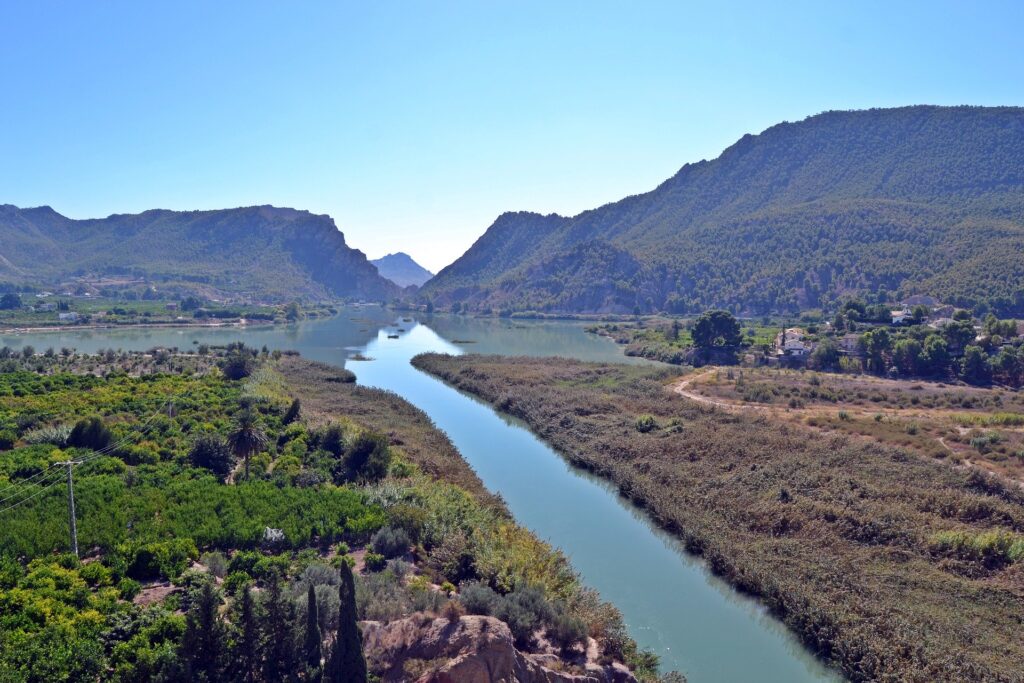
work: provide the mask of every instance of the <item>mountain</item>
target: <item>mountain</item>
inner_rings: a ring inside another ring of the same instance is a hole
[[[433,273],[427,270],[414,261],[409,255],[403,252],[397,252],[371,261],[377,268],[381,275],[401,287],[415,286],[420,287],[433,277]]]
[[[0,282],[46,286],[70,282],[87,287],[115,287],[133,282],[159,283],[164,290],[201,292],[209,296],[266,301],[281,301],[301,297],[317,299],[346,298],[385,300],[398,295],[401,289],[380,276],[361,251],[350,248],[330,217],[293,209],[263,206],[207,211],[180,212],[154,209],[137,215],[119,214],[100,219],[72,220],[46,206],[24,209],[4,204],[0,208]]]
[[[557,311],[666,311],[688,313],[721,306],[743,313],[793,312],[827,305],[853,293],[886,296],[921,293],[963,306],[989,304],[999,313],[1024,316],[1024,108],[914,106],[905,108],[826,112],[798,122],[777,124],[759,135],[746,135],[714,160],[689,164],[654,190],[570,217],[519,212],[502,214],[465,254],[430,281],[420,293],[440,306],[458,302],[474,309]]]

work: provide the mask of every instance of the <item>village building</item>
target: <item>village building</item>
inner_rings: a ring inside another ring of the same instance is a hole
[[[896,310],[891,312],[891,319],[892,325],[905,325],[910,324],[913,320],[913,314],[909,310],[905,309]]]
[[[839,351],[844,354],[854,356],[860,355],[860,338],[858,334],[852,333],[845,335],[838,340]]]
[[[799,328],[790,328],[782,330],[776,337],[775,344],[775,351],[777,356],[798,359],[803,358],[813,350],[813,345],[806,341],[806,332]]]

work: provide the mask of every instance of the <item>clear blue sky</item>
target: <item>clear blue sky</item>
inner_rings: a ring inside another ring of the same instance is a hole
[[[373,257],[403,249],[435,271],[461,254],[503,210],[573,213],[654,187],[685,163],[713,157],[743,134],[829,109],[915,104],[1024,104],[1024,3],[1020,2],[570,2],[159,2],[33,2],[4,2],[0,48],[0,201],[25,206],[47,204],[74,218],[154,209],[216,208],[269,203],[331,214],[351,244]]]

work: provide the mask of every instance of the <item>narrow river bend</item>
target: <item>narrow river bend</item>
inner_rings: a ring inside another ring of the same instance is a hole
[[[621,609],[633,638],[661,656],[663,670],[681,670],[691,683],[789,683],[842,680],[818,661],[783,626],[754,601],[741,595],[717,578],[608,484],[571,466],[517,421],[413,368],[408,361],[416,354],[429,351],[458,354],[465,351],[517,355],[560,355],[589,360],[628,362],[613,343],[584,333],[582,324],[560,322],[527,322],[436,316],[421,324],[376,307],[346,309],[337,317],[284,328],[226,328],[99,330],[0,336],[0,346],[32,345],[37,349],[71,347],[91,353],[101,348],[147,349],[156,346],[192,347],[196,343],[218,344],[240,339],[251,346],[298,350],[308,358],[344,366],[356,373],[359,383],[396,392],[427,413],[444,430],[490,490],[501,494],[518,521],[565,552],[584,581]],[[373,359],[368,361],[349,360],[357,351]]]

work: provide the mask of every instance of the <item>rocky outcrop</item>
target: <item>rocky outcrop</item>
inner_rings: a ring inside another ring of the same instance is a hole
[[[363,626],[364,649],[372,668],[382,672],[382,680],[386,683],[414,681],[418,683],[637,683],[634,677],[622,664],[600,665],[592,660],[576,666],[574,672],[554,669],[565,665],[554,655],[531,655],[516,650],[511,632],[506,624],[492,617],[476,616],[463,616],[456,620],[415,615],[408,618],[387,623],[365,622]]]

